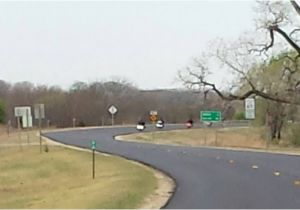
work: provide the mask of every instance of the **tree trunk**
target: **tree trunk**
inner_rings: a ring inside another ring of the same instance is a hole
[[[277,135],[277,139],[281,139],[281,132],[283,125],[283,120],[280,116],[280,119],[278,120]]]

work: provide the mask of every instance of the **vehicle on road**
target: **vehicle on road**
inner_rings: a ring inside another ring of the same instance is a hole
[[[193,127],[193,123],[194,123],[192,119],[189,119],[185,124],[186,128],[188,128],[188,129]]]
[[[144,121],[139,121],[136,126],[136,128],[138,131],[142,131],[146,128],[145,123]]]
[[[162,120],[158,120],[156,123],[156,128],[162,129],[163,127],[164,129],[164,121]]]

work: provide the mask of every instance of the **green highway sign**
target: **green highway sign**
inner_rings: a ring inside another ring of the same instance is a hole
[[[94,140],[92,141],[91,142],[91,149],[94,150],[96,149],[96,141]]]
[[[200,114],[200,120],[204,122],[217,122],[221,121],[221,112],[219,111],[201,111]]]

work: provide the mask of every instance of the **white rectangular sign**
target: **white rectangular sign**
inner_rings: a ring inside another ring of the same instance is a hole
[[[158,115],[158,112],[155,110],[151,110],[150,113],[150,115]]]
[[[255,119],[255,110],[245,110],[245,119]]]
[[[23,115],[22,118],[22,127],[25,128],[31,128],[32,126],[32,116],[28,115],[28,117],[27,119],[27,115]]]
[[[21,106],[17,107],[14,107],[14,113],[15,117],[19,117],[26,116],[26,115],[31,116],[31,107],[29,106]]]
[[[245,99],[245,119],[255,119],[255,99],[253,98],[249,98]]]
[[[40,117],[40,111],[41,113],[41,119],[45,119],[45,108],[44,104],[35,104],[34,107],[34,115],[35,119],[39,119]]]

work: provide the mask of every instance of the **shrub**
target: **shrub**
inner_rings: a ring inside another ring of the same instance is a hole
[[[83,121],[79,121],[78,126],[81,127],[85,127],[86,125]]]
[[[296,124],[291,124],[289,127],[289,137],[290,141],[293,145],[300,146],[300,124],[298,123],[294,123]]]
[[[237,112],[235,113],[233,118],[235,119],[233,120],[244,120],[245,119],[244,112]]]

